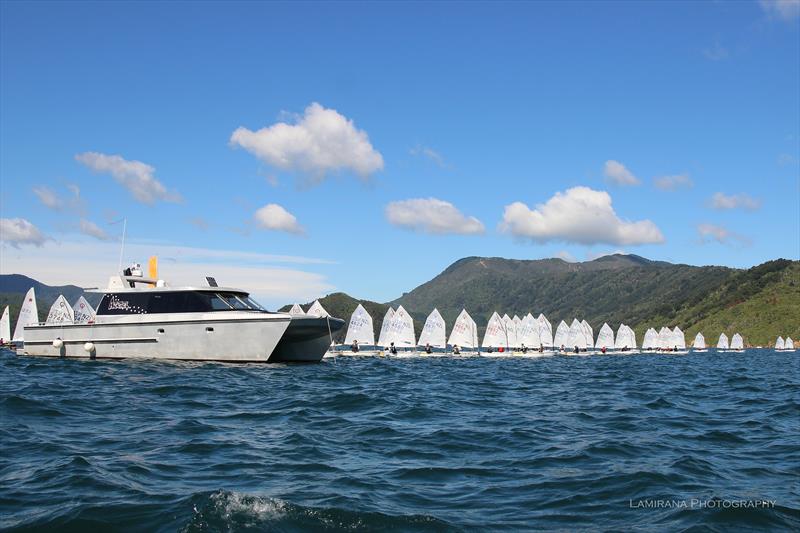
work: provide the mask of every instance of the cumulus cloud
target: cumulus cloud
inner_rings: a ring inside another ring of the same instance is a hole
[[[319,182],[330,172],[349,170],[366,179],[372,174],[384,168],[383,156],[374,149],[365,131],[357,129],[352,121],[334,110],[325,108],[316,102],[306,108],[303,115],[297,118],[294,124],[280,122],[256,131],[239,126],[230,137],[231,145],[241,147],[272,166],[285,170],[306,173]]]
[[[609,182],[616,185],[625,186],[639,185],[642,182],[620,162],[613,160],[609,160],[605,162],[604,173]]]
[[[681,188],[691,188],[694,184],[688,174],[679,174],[677,175],[672,175],[657,177],[653,179],[655,187],[667,191],[674,191]]]
[[[282,231],[294,234],[304,234],[305,232],[298,222],[295,216],[290,213],[280,205],[272,203],[262,207],[255,212],[254,219],[257,226],[263,229],[277,231]]]
[[[0,218],[0,242],[17,248],[22,245],[29,244],[36,246],[42,246],[48,238],[35,226],[27,220],[22,218]]]
[[[750,245],[750,240],[746,237],[735,233],[722,226],[708,223],[703,223],[697,225],[697,230],[701,243],[716,242],[722,244],[731,245],[735,244],[746,245]]]
[[[743,193],[730,195],[727,195],[721,192],[716,192],[711,199],[710,204],[713,209],[722,210],[742,209],[752,211],[759,209],[761,206],[761,201],[748,195]]]
[[[418,144],[410,150],[410,154],[416,156],[422,156],[427,158],[434,162],[438,166],[442,168],[448,168],[443,156],[434,150],[428,147]]]
[[[171,192],[159,181],[154,176],[155,168],[140,161],[129,161],[118,155],[108,155],[96,152],[88,152],[75,155],[75,159],[97,173],[109,173],[121,185],[127,189],[137,201],[147,204],[152,204],[159,200],[171,202],[178,202],[182,198],[175,192]]]
[[[759,0],[759,3],[764,12],[771,18],[775,18],[787,21],[792,21],[800,16],[800,0]]]
[[[535,209],[531,209],[523,202],[516,202],[506,206],[500,230],[517,237],[529,239],[536,242],[561,241],[589,245],[601,243],[616,245],[635,245],[657,243],[663,243],[665,239],[657,226],[650,220],[631,222],[619,218],[612,206],[611,196],[606,191],[598,191],[582,186],[569,189],[565,192],[558,192],[545,203],[537,205]]]
[[[90,221],[85,219],[81,219],[79,225],[81,233],[88,235],[100,240],[111,240],[111,237],[102,229],[94,223]]]
[[[434,198],[418,198],[388,203],[385,209],[386,218],[391,224],[411,230],[434,234],[482,234],[485,230],[484,225],[475,217],[465,215],[451,203]]]

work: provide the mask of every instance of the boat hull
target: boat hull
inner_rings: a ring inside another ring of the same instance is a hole
[[[241,362],[272,362],[273,352],[290,324],[290,315],[271,314],[267,315],[243,314],[237,317],[230,316],[220,317],[218,312],[184,317],[177,313],[165,319],[152,314],[134,322],[120,319],[92,324],[48,325],[25,326],[25,342],[19,353],[25,355],[57,357],[124,359],[128,358],[176,360]]]
[[[332,341],[332,336],[344,327],[345,323],[342,319],[326,317],[293,316],[291,322],[270,358],[270,362],[319,362],[330,348]]]

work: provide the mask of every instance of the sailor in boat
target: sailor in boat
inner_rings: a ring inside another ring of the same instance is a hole
[[[487,350],[487,353],[493,353],[493,351],[494,351],[492,346],[489,346]]]
[[[426,343],[425,349],[425,353],[427,354],[431,354],[432,352],[432,348],[430,344],[428,343]]]
[[[606,348],[604,345],[601,349],[601,353],[604,354],[606,353]]]
[[[566,350],[565,345],[562,344],[560,350],[562,353],[566,353]]]
[[[351,351],[355,353],[358,353],[359,351],[359,347],[357,339],[356,341],[355,339],[351,345]]]
[[[397,349],[395,346],[394,342],[391,342],[390,344],[389,351],[391,354],[396,355],[397,355]]]
[[[539,349],[539,353],[543,353],[544,352],[544,348],[543,345],[540,345]]]
[[[576,344],[574,348],[574,353],[578,354],[580,351],[579,347]]]
[[[523,342],[521,345],[521,351],[525,354],[527,353],[528,349],[524,344]]]
[[[453,348],[453,354],[456,355],[460,355],[460,349],[458,345],[454,345]]]

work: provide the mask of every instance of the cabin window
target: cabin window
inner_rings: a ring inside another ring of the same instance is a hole
[[[108,293],[104,295],[97,309],[97,315],[123,315],[140,314],[187,313],[244,310],[252,310],[266,312],[263,308],[245,294],[228,292],[220,293],[201,291],[178,291],[166,292],[144,291],[142,292],[116,293]]]

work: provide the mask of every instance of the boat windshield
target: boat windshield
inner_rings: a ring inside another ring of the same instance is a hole
[[[215,293],[211,300],[215,310],[224,310],[224,307],[218,307],[218,305],[224,305],[233,310],[253,310],[264,311],[264,308],[248,296],[243,294],[227,293]]]

